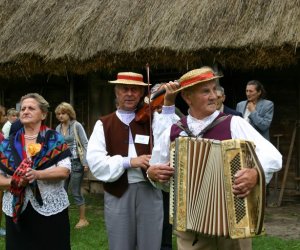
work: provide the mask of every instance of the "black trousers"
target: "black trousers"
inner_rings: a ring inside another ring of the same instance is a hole
[[[169,193],[167,192],[162,191],[163,197],[163,205],[164,213],[163,228],[162,241],[161,246],[161,250],[172,250],[172,226],[169,222]]]
[[[12,217],[6,215],[6,250],[70,250],[70,226],[69,222],[68,209],[66,209],[59,213],[54,215],[48,216],[44,216],[38,213],[34,210],[29,202],[24,212],[20,216],[19,222],[17,225],[13,222]]]

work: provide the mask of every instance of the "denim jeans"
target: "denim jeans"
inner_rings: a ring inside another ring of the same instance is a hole
[[[84,175],[84,168],[80,162],[79,158],[77,159],[72,159],[71,164],[72,162],[71,172],[69,177],[65,182],[65,188],[68,192],[69,185],[73,196],[75,204],[79,206],[85,204],[85,201],[83,196],[81,192],[81,187]]]

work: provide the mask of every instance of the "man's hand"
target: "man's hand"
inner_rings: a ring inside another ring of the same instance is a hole
[[[149,165],[149,161],[151,157],[151,155],[140,155],[142,156],[135,157],[130,159],[130,164],[132,168],[141,168],[145,170],[146,171],[148,169]]]
[[[256,106],[257,105],[252,102],[248,102],[247,107],[247,109],[251,112],[255,111]]]
[[[148,179],[149,177],[152,181],[159,182],[163,183],[169,181],[169,180],[174,173],[174,168],[169,166],[169,163],[165,163],[167,164],[160,164],[152,165],[148,168],[147,173]]]
[[[251,191],[253,187],[257,184],[258,178],[258,173],[256,169],[254,168],[246,168],[237,172],[235,176],[235,179],[233,187],[233,193],[238,196],[236,197],[242,198],[246,197]]]
[[[175,104],[175,101],[177,93],[174,93],[180,86],[178,82],[171,82],[170,80],[170,82],[163,85],[166,91],[164,99],[164,105],[167,106],[171,106]]]

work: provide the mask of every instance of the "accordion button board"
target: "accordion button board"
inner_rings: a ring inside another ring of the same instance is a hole
[[[169,220],[175,230],[182,231],[190,231],[209,236],[218,236],[229,237],[233,239],[246,238],[252,237],[264,233],[263,221],[264,217],[265,195],[265,179],[263,170],[255,153],[255,147],[253,143],[249,141],[233,139],[221,141],[199,138],[183,137],[179,137],[170,145],[170,165],[175,168],[175,173],[170,182],[170,215]],[[249,195],[244,198],[239,198],[232,193],[232,187],[236,172],[244,168],[256,168],[259,175],[259,181]]]

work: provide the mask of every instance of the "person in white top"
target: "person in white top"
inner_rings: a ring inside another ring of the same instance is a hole
[[[7,119],[8,119],[6,123],[3,125],[2,130],[4,137],[4,138],[8,138],[9,136],[9,134],[12,123],[16,121],[18,117],[18,111],[16,109],[12,108],[7,110]]]
[[[157,130],[157,136],[147,174],[155,186],[167,189],[167,185],[160,184],[167,184],[174,171],[169,165],[170,157],[169,148],[171,139],[173,139],[177,136],[188,136],[188,133],[193,135],[201,135],[202,130],[223,114],[216,110],[216,92],[217,80],[220,76],[216,75],[210,67],[203,67],[188,72],[180,78],[179,82],[181,86],[179,90],[184,100],[189,105],[189,113],[187,117],[181,119],[181,121],[190,131],[178,129],[177,125],[162,130],[160,135]],[[251,125],[242,118],[238,116],[229,116],[209,131],[207,131],[202,135],[206,138],[215,139],[243,139],[253,141],[256,146],[255,150],[263,168],[265,174],[266,182],[269,182],[274,172],[280,170],[282,166],[282,156],[274,146],[257,132]],[[209,249],[251,249],[251,240],[233,240],[220,237],[208,237],[198,236],[198,241],[194,241],[196,236],[190,232],[176,232],[177,238],[177,245],[179,250],[194,249],[192,250]],[[256,169],[248,168],[236,172],[233,191],[236,196],[242,198],[247,196],[258,181],[258,174]]]
[[[23,125],[13,136],[13,141],[9,138],[4,140],[0,145],[0,153],[1,157],[0,162],[0,188],[7,190],[4,192],[2,209],[6,216],[6,249],[59,249],[70,250],[70,229],[68,213],[69,200],[66,192],[64,188],[64,181],[69,175],[71,167],[70,157],[71,153],[62,136],[54,130],[50,129],[44,125],[49,105],[47,101],[40,95],[36,93],[29,93],[21,98],[20,102],[21,106],[20,116],[20,120]]]

